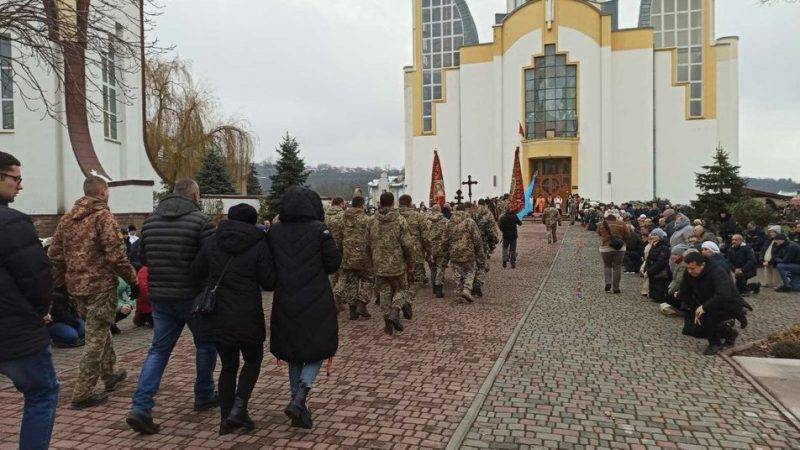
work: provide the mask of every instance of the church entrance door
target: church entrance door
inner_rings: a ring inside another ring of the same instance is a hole
[[[537,178],[533,196],[533,201],[536,212],[542,212],[549,202],[558,196],[563,200],[561,204],[562,210],[566,207],[568,198],[571,194],[571,158],[567,157],[561,157],[557,158],[533,158],[529,160],[531,174],[536,174]]]

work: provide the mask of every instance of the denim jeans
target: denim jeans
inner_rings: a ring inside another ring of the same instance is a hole
[[[318,362],[304,363],[288,363],[289,369],[289,378],[292,397],[296,395],[300,382],[306,385],[307,387],[312,388],[315,380],[319,373],[323,364],[323,361],[316,361]]]
[[[795,264],[779,263],[777,265],[777,269],[783,282],[783,286],[790,288],[795,291],[800,291],[800,264]]]
[[[186,324],[193,334],[196,350],[196,380],[194,388],[196,403],[205,403],[211,401],[214,397],[214,386],[213,373],[215,368],[217,356],[216,350],[213,344],[199,342],[196,319],[191,315],[192,300],[178,302],[153,304],[153,340],[147,356],[143,364],[137,389],[132,397],[132,410],[146,416],[152,416],[152,410],[155,405],[154,398],[158,391],[166,367],[173,349],[181,334]]]
[[[16,359],[0,362],[0,372],[13,381],[15,388],[24,395],[24,405],[19,440],[19,449],[46,450],[49,446],[59,398],[59,386],[52,361],[51,347],[49,345],[36,354]]]
[[[61,322],[54,323],[48,327],[48,331],[52,340],[59,343],[70,345],[75,345],[79,339],[85,339],[85,321],[82,319],[77,319],[78,327],[74,327],[68,324]]]
[[[516,265],[517,257],[517,238],[512,239],[502,239],[502,262],[510,262]]]

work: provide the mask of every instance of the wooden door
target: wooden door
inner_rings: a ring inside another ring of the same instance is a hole
[[[562,198],[562,210],[566,207],[567,199],[571,194],[571,158],[565,157],[561,158],[538,158],[530,160],[531,174],[536,174],[537,178],[534,193],[534,204],[536,212],[542,212],[543,208],[557,195]]]

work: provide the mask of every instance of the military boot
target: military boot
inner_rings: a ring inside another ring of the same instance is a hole
[[[390,311],[389,316],[389,320],[396,331],[403,331],[404,327],[401,321],[400,316],[400,310],[394,306]]]
[[[371,316],[368,311],[367,306],[365,303],[359,302],[356,306],[356,311],[358,315],[358,316],[363,317],[367,319],[371,318]]]
[[[405,302],[402,306],[401,308],[404,318],[408,320],[411,320],[413,316],[413,311],[411,303]]]
[[[349,305],[349,320],[357,320],[359,316],[358,309],[357,311],[357,307],[358,306],[350,304],[352,305]]]
[[[461,298],[462,298],[467,301],[467,302],[472,303],[474,302],[474,298],[473,298],[471,293],[470,290],[466,288],[462,290],[461,294]]]
[[[474,284],[474,285],[471,293],[475,296],[479,298],[482,298],[483,296],[481,284],[477,283]]]
[[[436,298],[444,298],[443,285],[439,284],[440,285],[434,285],[435,294]]]
[[[389,335],[393,335],[394,329],[394,327],[392,321],[387,317],[385,317],[384,320],[385,321],[384,332]]]

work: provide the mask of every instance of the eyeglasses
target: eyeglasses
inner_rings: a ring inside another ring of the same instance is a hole
[[[2,172],[0,172],[0,178],[6,178],[6,177],[11,179],[14,180],[17,185],[20,185],[22,181],[22,177],[20,176],[14,176],[10,174]]]

